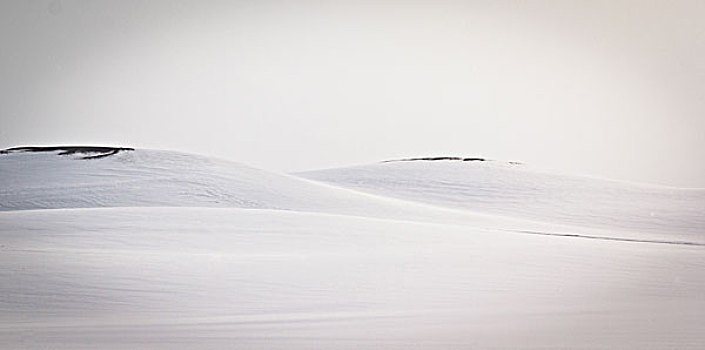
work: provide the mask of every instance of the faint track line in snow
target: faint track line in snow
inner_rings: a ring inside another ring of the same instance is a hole
[[[599,240],[630,242],[643,243],[663,244],[676,245],[683,245],[705,247],[705,243],[701,243],[685,241],[650,240],[644,239],[627,238],[603,236],[584,235],[569,233],[555,233],[524,230],[505,230],[504,231],[535,235],[579,238]]]

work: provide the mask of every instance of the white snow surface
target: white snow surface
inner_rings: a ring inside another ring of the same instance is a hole
[[[576,226],[597,228],[611,231],[615,234],[636,235],[656,234],[662,237],[666,237],[705,242],[705,189],[684,189],[624,182],[580,176],[552,173],[522,165],[496,161],[475,162],[451,161],[393,161],[353,167],[305,172],[297,174],[302,177],[342,187],[379,195],[483,213]]]
[[[366,194],[314,182],[288,175],[264,171],[233,162],[168,151],[138,150],[119,153],[107,158],[84,160],[81,154],[61,156],[57,152],[13,153],[0,156],[0,172],[3,178],[3,185],[0,189],[0,211],[18,210],[115,207],[229,207],[257,209],[273,209],[330,213],[360,216],[454,223],[497,222],[492,217],[405,201]],[[525,220],[508,220],[508,222],[520,222],[524,226]]]
[[[480,163],[383,164],[325,172],[325,181],[373,193],[367,194],[218,160],[172,152],[139,150],[91,160],[48,153],[13,153],[0,157],[0,349],[671,349],[705,349],[705,245],[702,241],[702,195],[698,190],[679,190],[571,177],[485,164],[485,184],[462,167]],[[645,222],[640,214],[644,208],[656,208],[671,215]],[[553,189],[564,195],[527,198]],[[472,182],[487,197],[472,195]],[[493,191],[482,190],[494,175]],[[369,177],[353,181],[361,168]],[[544,192],[527,191],[525,181]],[[320,180],[322,172],[304,174]],[[571,218],[567,205],[580,214]]]
[[[0,211],[42,209],[119,207],[217,207],[288,210],[450,224],[472,224],[478,227],[493,227],[511,229],[557,230],[561,232],[571,232],[574,228],[506,217],[499,220],[496,216],[373,195],[314,182],[294,176],[269,172],[233,162],[177,152],[150,150],[125,151],[106,158],[84,160],[82,154],[60,155],[55,152],[20,152],[0,155],[0,173],[4,182],[0,190]],[[598,232],[595,234],[627,237],[633,236]],[[652,240],[665,238],[653,235]]]

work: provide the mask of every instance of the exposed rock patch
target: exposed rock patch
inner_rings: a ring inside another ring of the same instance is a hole
[[[27,147],[17,147],[0,150],[0,154],[7,154],[19,152],[58,152],[57,155],[87,154],[80,159],[96,159],[111,156],[123,151],[134,151],[134,148],[118,147],[83,146],[29,146]]]
[[[385,162],[408,161],[464,161],[486,161],[486,158],[472,157],[465,158],[461,157],[450,157],[446,156],[444,157],[429,157],[411,158],[383,161]]]

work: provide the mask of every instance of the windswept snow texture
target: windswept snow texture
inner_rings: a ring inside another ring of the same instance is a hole
[[[0,337],[5,348],[38,349],[554,349],[702,349],[705,344],[705,251],[702,247],[572,239],[449,226],[283,211],[203,208],[112,208],[1,212]]]
[[[304,174],[345,188],[250,168],[240,164],[173,152],[137,150],[83,160],[84,154],[57,155],[62,151],[0,153],[0,349],[579,349],[705,349],[705,247],[701,191],[640,186],[524,170],[492,162],[400,162]],[[643,214],[647,210],[658,210],[662,216]]]
[[[402,161],[308,172],[297,174],[302,177],[334,185],[380,195],[470,211],[611,231],[615,234],[649,234],[688,241],[705,242],[705,189],[682,189],[629,183],[575,176],[553,174],[514,164],[500,162],[416,161]]]

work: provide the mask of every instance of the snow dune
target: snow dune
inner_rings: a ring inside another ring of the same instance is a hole
[[[0,347],[28,349],[421,349],[664,349],[700,349],[705,347],[705,247],[701,245],[700,192],[611,183],[609,191],[602,181],[526,171],[488,163],[484,178],[449,163],[408,164],[408,169],[392,163],[304,174],[349,189],[254,169],[235,163],[172,152],[136,150],[94,159],[51,153],[9,153],[0,157]],[[643,208],[659,208],[682,215],[641,221]],[[609,205],[628,219],[592,206]],[[574,206],[575,218],[564,208],[551,208],[550,201],[556,206]],[[543,191],[528,192],[526,182]],[[472,196],[472,185],[485,196]],[[616,209],[629,201],[632,209]]]
[[[567,225],[608,230],[615,233],[643,235],[650,234],[690,241],[705,242],[705,189],[681,189],[551,173],[526,166],[496,161],[474,162],[450,161],[395,161],[354,167],[306,172],[297,174],[302,177],[342,187],[379,195],[453,208],[508,217],[535,220]]]
[[[507,229],[555,230],[556,226],[505,217],[500,220],[495,216],[445,208],[368,194],[314,182],[294,176],[269,172],[233,162],[176,152],[148,150],[137,150],[115,154],[105,158],[85,160],[81,154],[63,155],[59,152],[23,153],[23,152],[0,155],[0,172],[4,178],[4,186],[0,188],[0,211],[42,209],[119,207],[216,207],[289,210],[450,224],[472,224],[479,227],[497,227]],[[571,231],[571,227],[559,227],[560,232]],[[601,231],[598,235],[608,235]]]

